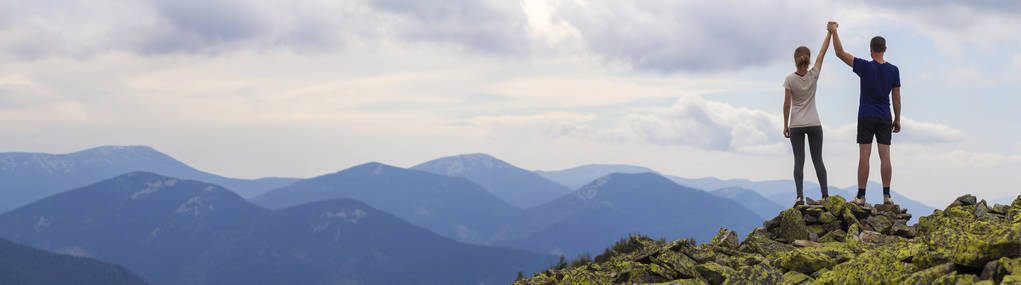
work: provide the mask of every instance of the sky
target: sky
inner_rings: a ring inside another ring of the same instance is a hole
[[[0,151],[66,153],[102,145],[148,145],[200,169],[228,176],[247,178],[269,176],[310,177],[373,161],[406,167],[438,157],[466,153],[488,153],[525,169],[554,170],[592,163],[619,163],[646,166],[670,175],[761,180],[790,179],[793,166],[789,141],[782,137],[783,78],[794,70],[792,51],[802,44],[817,53],[828,21],[837,21],[846,52],[868,60],[868,39],[879,34],[888,40],[886,59],[901,69],[904,129],[893,138],[894,190],[931,205],[944,205],[963,192],[992,200],[1021,194],[1021,115],[1016,111],[1021,102],[1021,4],[1011,1],[853,1],[702,1],[488,0],[410,1],[386,0],[300,1],[173,0],[0,1]],[[825,129],[824,156],[831,184],[844,188],[856,184],[857,146],[854,141],[859,79],[829,49],[817,90],[817,106]],[[872,180],[878,180],[878,157],[873,157]],[[805,179],[816,181],[809,162]]]

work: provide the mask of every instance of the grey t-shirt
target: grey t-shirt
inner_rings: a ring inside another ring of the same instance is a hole
[[[786,77],[783,85],[785,89],[791,90],[792,96],[790,120],[789,127],[801,127],[822,126],[816,109],[815,98],[817,83],[819,75],[818,69],[812,68],[803,76],[796,73],[791,73]]]

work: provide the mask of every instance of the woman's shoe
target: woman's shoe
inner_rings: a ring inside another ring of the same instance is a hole
[[[805,204],[803,198],[799,197],[798,199],[797,197],[795,204],[794,202],[794,207],[800,206]]]

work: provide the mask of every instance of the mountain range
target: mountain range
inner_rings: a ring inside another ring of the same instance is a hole
[[[415,224],[447,237],[478,243],[486,243],[494,239],[501,239],[505,234],[506,226],[516,217],[522,215],[522,210],[503,201],[484,188],[462,177],[454,177],[395,167],[379,163],[368,163],[334,173],[299,181],[256,197],[252,201],[260,206],[276,209],[317,201],[339,198],[347,198],[359,200]]]
[[[448,176],[463,177],[482,186],[494,195],[514,206],[525,209],[547,202],[571,192],[573,188],[569,188],[549,180],[533,172],[519,168],[501,160],[486,154],[464,154],[436,159],[411,167],[410,169],[423,171]]]
[[[244,197],[250,197],[266,191],[293,183],[297,179],[285,178],[239,179],[225,177],[200,171],[152,148],[144,146],[103,146],[66,154],[57,154],[14,152],[0,153],[0,207],[0,213],[10,210],[48,196],[134,171],[147,171],[180,178],[197,180],[224,186]]]
[[[512,281],[516,271],[534,272],[553,262],[553,256],[532,253],[519,250],[465,244],[442,237],[358,201],[347,199],[332,199],[276,210],[268,210],[256,206],[220,186],[192,180],[183,180],[142,172],[134,172],[46,198],[0,216],[0,237],[42,249],[95,258],[123,265],[156,284],[432,284],[504,284]]]
[[[72,256],[54,253],[17,244],[5,239],[0,238],[0,284],[19,285],[55,285],[68,284],[91,285],[145,285],[149,284],[137,275],[120,266],[88,258]]]

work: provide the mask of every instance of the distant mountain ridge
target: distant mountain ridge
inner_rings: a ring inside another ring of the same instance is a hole
[[[570,256],[585,252],[595,253],[607,244],[631,233],[641,233],[653,237],[675,238],[682,237],[706,241],[712,237],[713,231],[721,226],[732,228],[744,233],[749,232],[762,221],[757,214],[730,200],[714,196],[705,192],[681,186],[660,175],[653,173],[628,174],[614,173],[598,179],[568,195],[529,210],[526,217],[514,229],[516,236],[504,244],[515,247]]]
[[[93,257],[125,265],[149,280],[161,285],[252,284],[503,284],[511,282],[516,271],[534,272],[553,262],[553,256],[508,249],[464,244],[439,236],[358,201],[347,199],[330,199],[274,211],[257,207],[222,187],[197,181],[177,179],[149,173],[135,172],[49,197],[0,216],[0,237],[45,249]]]
[[[229,178],[200,171],[150,147],[144,146],[102,146],[66,154],[57,154],[14,152],[0,153],[0,214],[7,211],[53,194],[83,186],[133,171],[147,171],[169,176],[198,180],[223,186],[245,197],[250,197],[259,193],[293,183],[297,179],[285,178],[265,178],[252,180]]]
[[[786,208],[761,195],[753,190],[737,187],[728,187],[711,191],[710,193],[719,197],[727,198],[740,204],[751,210],[761,217],[763,220],[767,219],[772,215]]]
[[[688,178],[666,174],[666,177],[681,185],[711,192],[718,189],[738,187],[754,191],[778,205],[785,206],[794,202],[794,180],[783,180],[753,181],[745,179],[721,179],[713,177],[695,178]],[[600,176],[615,173],[627,173],[656,172],[651,169],[639,166],[615,164],[591,164],[563,170],[553,171],[537,171],[537,172],[558,183],[566,185],[575,185],[580,181],[591,181]],[[905,208],[918,213],[930,213],[934,208],[925,204],[911,199],[898,193],[895,186],[892,195],[895,201]],[[869,181],[867,200],[872,201],[882,201],[881,188],[879,184]],[[831,195],[840,195],[853,198],[857,191],[856,187],[841,188],[830,185],[829,189]],[[820,198],[818,184],[806,180],[804,185],[806,196],[816,199]],[[917,217],[911,219],[912,224],[917,221]],[[1008,202],[1010,197],[1001,199]]]
[[[522,169],[487,154],[465,154],[435,159],[412,167],[410,169],[428,172],[436,174],[465,178],[480,185],[498,197],[519,208],[526,209],[549,201],[568,193],[572,190],[530,171]]]
[[[492,194],[481,186],[463,178],[435,174],[423,171],[406,169],[373,162],[356,166],[334,173],[299,181],[291,185],[268,192],[252,199],[253,203],[269,208],[276,209],[317,201],[339,198],[349,198],[358,200],[439,234],[462,241],[485,244],[506,234],[505,227],[516,217],[522,215],[522,210],[512,206]]]
[[[91,285],[145,285],[149,284],[137,275],[120,266],[88,258],[58,254],[25,246],[0,238],[0,284],[19,285],[59,285],[68,284]]]
[[[635,173],[656,172],[651,169],[645,167],[619,164],[590,164],[562,170],[549,171],[535,170],[536,173],[553,181],[575,190],[591,182],[600,177],[613,173]]]

